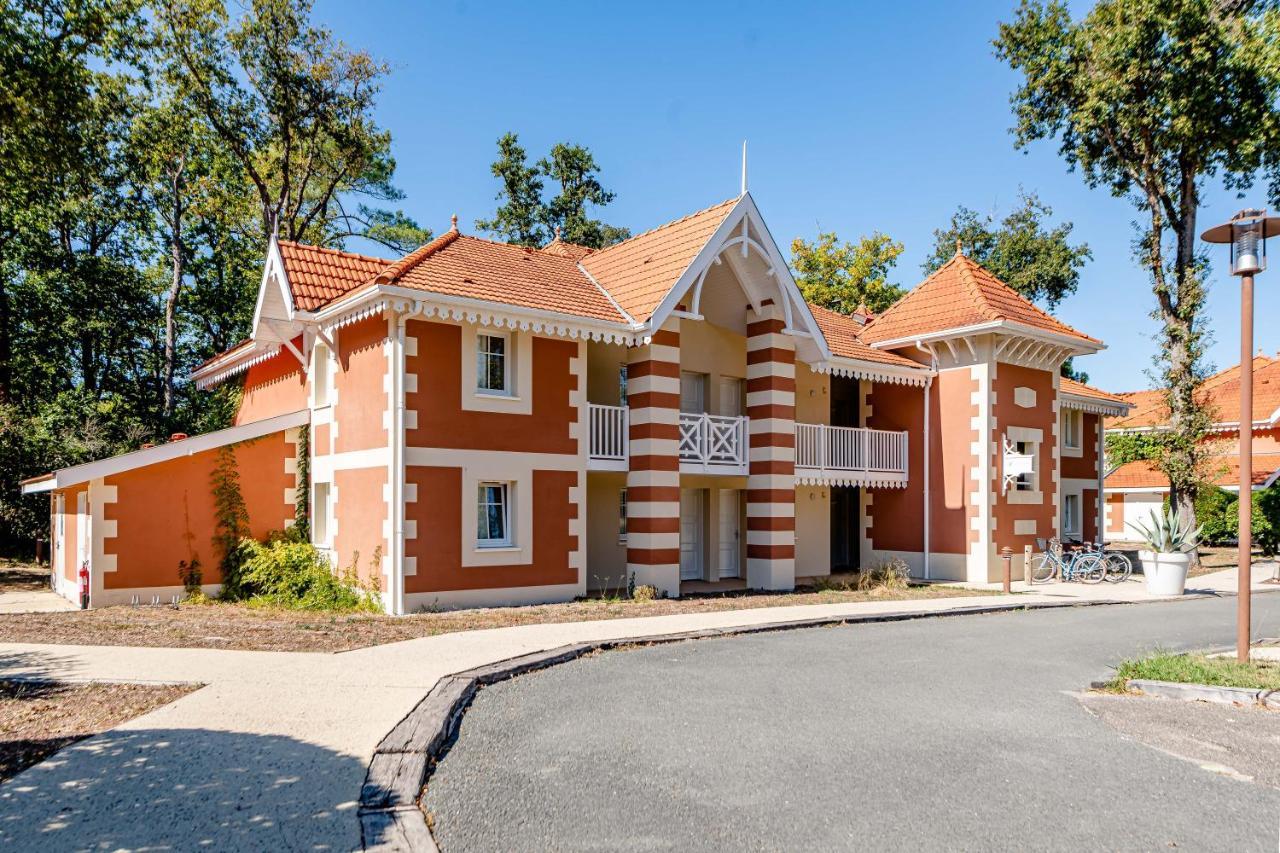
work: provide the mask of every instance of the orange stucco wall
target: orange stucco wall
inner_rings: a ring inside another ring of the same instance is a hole
[[[464,410],[461,405],[462,385],[462,330],[460,326],[426,321],[409,321],[405,335],[417,338],[417,355],[406,358],[406,371],[417,376],[417,391],[406,395],[406,407],[417,412],[417,428],[406,431],[406,446],[568,454],[577,454],[577,442],[570,435],[570,424],[577,421],[577,411],[570,403],[570,394],[578,385],[570,362],[578,353],[578,342],[531,336],[532,398],[530,415]]]
[[[1098,489],[1083,489],[1082,494],[1082,537],[1085,542],[1094,542],[1099,540],[1098,521]]]
[[[388,516],[384,492],[388,472],[386,467],[338,470],[334,472],[334,484],[337,489],[337,501],[334,507],[334,516],[337,527],[332,541],[339,568],[346,569],[355,562],[359,578],[367,584],[372,577],[381,577],[381,566],[374,558],[380,554],[386,554],[387,544],[384,534],[384,522]]]
[[[245,375],[241,402],[234,420],[235,425],[255,422],[276,416],[302,410],[308,408],[308,395],[305,375],[296,357],[286,349],[282,349],[278,354],[263,362],[250,368]],[[300,349],[303,341],[299,336],[293,344]]]
[[[337,401],[332,410],[337,426],[335,453],[389,446],[384,418],[388,405],[384,379],[389,369],[388,358],[384,348],[388,334],[387,321],[379,315],[342,328],[338,333],[338,367],[333,378],[333,386],[337,393]]]
[[[222,556],[212,541],[216,522],[211,479],[218,451],[212,450],[107,477],[104,484],[116,487],[116,501],[104,506],[104,518],[116,521],[116,536],[102,540],[104,553],[116,555],[116,571],[101,574],[105,589],[180,585],[179,562],[199,559],[205,584],[221,582],[218,565]],[[285,459],[295,454],[295,447],[281,432],[233,446],[239,473],[240,489],[248,511],[251,536],[264,539],[271,531],[282,529],[295,510],[285,499],[285,491],[295,485],[295,475],[285,473]],[[68,503],[74,512],[74,497]]]
[[[971,423],[977,412],[971,398],[978,385],[968,370],[942,371],[932,383],[930,405],[931,553],[966,554],[972,533],[969,519],[977,515],[968,498],[976,486],[972,473],[975,465],[971,450],[974,434]],[[875,382],[868,398],[872,410],[867,424],[870,428],[909,431],[909,483],[905,489],[875,489],[869,510],[871,547],[878,550],[923,551],[923,436],[922,432],[923,394],[920,388]],[[902,523],[904,519],[921,519],[917,524]]]
[[[1124,494],[1106,494],[1106,532],[1121,534],[1125,532],[1124,518]]]
[[[1042,430],[1043,438],[1039,446],[1039,489],[1042,499],[1039,505],[1011,503],[1007,493],[1002,494],[999,458],[995,459],[993,489],[993,516],[995,523],[993,542],[997,552],[1006,546],[1019,554],[1025,546],[1035,546],[1036,537],[1050,538],[1053,534],[1055,521],[1053,504],[1055,485],[1053,478],[1054,466],[1053,451],[1055,414],[1051,403],[1055,398],[1052,372],[999,362],[993,382],[995,427],[992,438],[998,453],[1007,430],[1011,426]],[[1015,403],[1015,390],[1018,386],[1030,388],[1036,393],[1036,406],[1024,409]],[[1036,534],[1018,535],[1014,533],[1015,521],[1031,519],[1036,521]]]
[[[569,499],[569,490],[578,484],[578,473],[570,471],[532,471],[533,544],[531,564],[504,566],[462,566],[462,549],[470,546],[462,542],[462,511],[475,512],[475,497],[462,494],[462,471],[458,468],[411,466],[406,469],[406,481],[417,485],[417,501],[406,504],[406,517],[417,522],[417,537],[406,541],[406,555],[416,558],[416,573],[405,578],[405,593],[521,587],[576,583],[578,571],[569,565],[569,554],[577,548],[577,537],[569,535],[569,521],[577,516],[578,508]]]

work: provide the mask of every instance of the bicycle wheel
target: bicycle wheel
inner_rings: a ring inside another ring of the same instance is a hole
[[[1031,583],[1046,583],[1052,580],[1058,573],[1058,562],[1045,553],[1041,553],[1033,556],[1031,560]]]
[[[1106,575],[1106,563],[1098,554],[1084,554],[1077,557],[1072,566],[1072,574],[1080,579],[1083,583],[1092,584],[1102,583]]]
[[[1123,554],[1114,552],[1106,555],[1105,562],[1105,581],[1112,583],[1122,582],[1132,575],[1132,564],[1128,557]]]

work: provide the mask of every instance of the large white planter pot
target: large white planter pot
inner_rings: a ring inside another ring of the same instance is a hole
[[[1192,556],[1187,553],[1163,553],[1140,549],[1138,556],[1142,566],[1148,592],[1154,595],[1177,596],[1184,594],[1188,571]]]

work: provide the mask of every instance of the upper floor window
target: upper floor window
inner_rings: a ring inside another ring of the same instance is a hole
[[[510,339],[507,334],[477,334],[477,390],[483,393],[510,395],[512,391],[510,353]]]
[[[1063,500],[1063,534],[1075,536],[1080,536],[1080,494],[1066,494]]]
[[[1076,450],[1081,449],[1082,423],[1083,412],[1076,410],[1066,410],[1063,415],[1063,437],[1065,448]]]

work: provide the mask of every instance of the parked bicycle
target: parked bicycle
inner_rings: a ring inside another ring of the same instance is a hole
[[[1107,576],[1107,565],[1104,556],[1095,551],[1087,550],[1065,552],[1060,540],[1053,538],[1046,543],[1038,538],[1037,545],[1043,550],[1031,558],[1031,583],[1046,583],[1057,578],[1065,582],[1076,581],[1093,584],[1102,582]]]
[[[1111,583],[1118,583],[1128,579],[1132,575],[1133,566],[1127,555],[1115,551],[1107,552],[1103,542],[1093,543],[1092,552],[1097,554],[1102,558],[1104,565],[1104,580]]]

